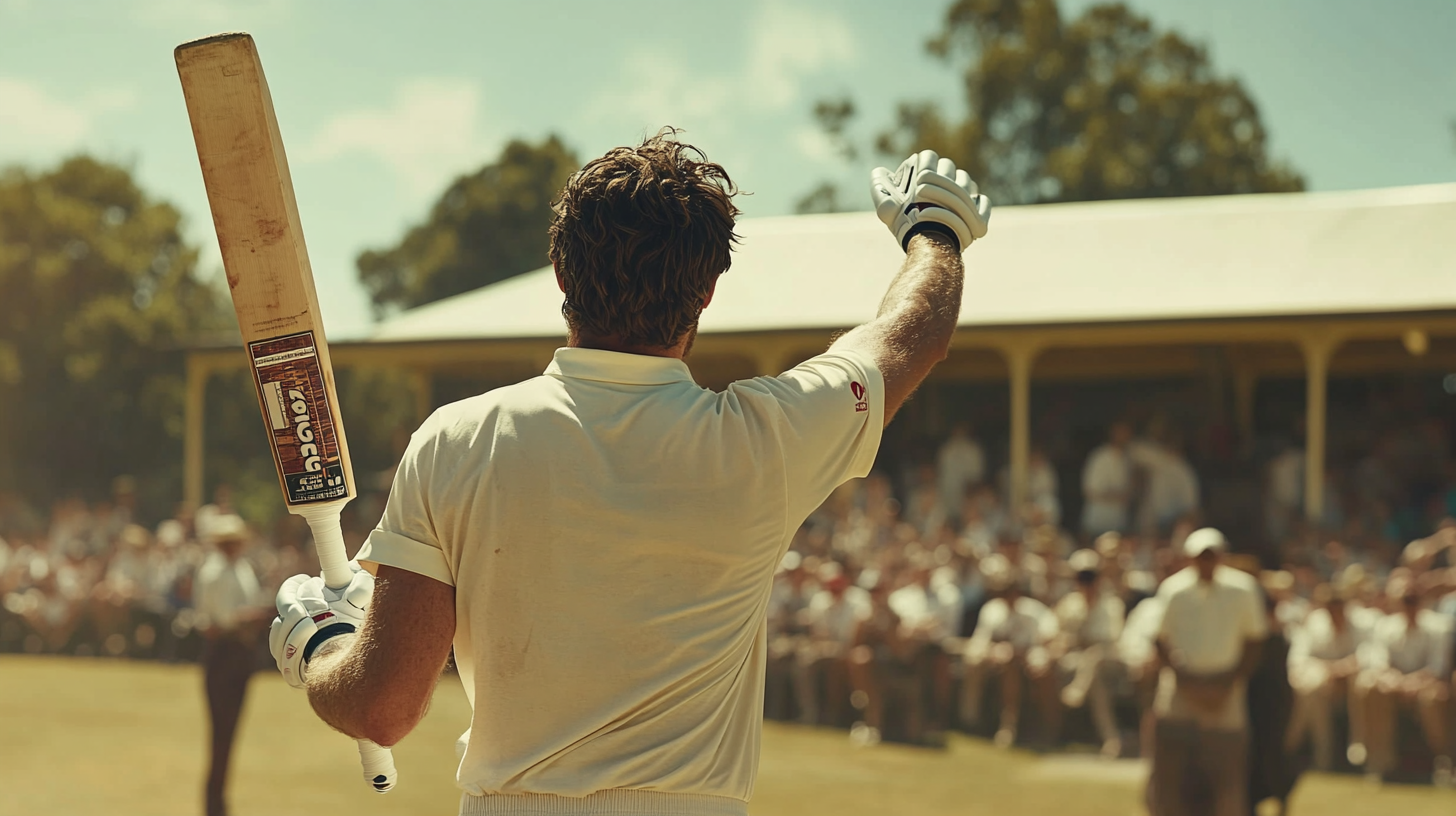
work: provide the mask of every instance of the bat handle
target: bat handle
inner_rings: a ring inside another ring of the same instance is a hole
[[[348,562],[340,519],[343,502],[330,502],[325,504],[308,505],[292,510],[305,519],[311,529],[325,584],[332,589],[341,589],[347,586],[353,577]]]
[[[312,532],[325,584],[332,589],[341,589],[347,586],[352,578],[340,522],[340,515],[344,502],[331,502],[324,504],[303,506],[292,510],[307,521]],[[357,740],[365,780],[379,793],[386,793],[394,787],[398,777],[391,751],[368,740]]]

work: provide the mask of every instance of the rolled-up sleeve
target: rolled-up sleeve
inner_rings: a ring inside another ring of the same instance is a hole
[[[428,421],[413,436],[396,472],[383,516],[356,556],[357,561],[394,567],[423,575],[449,585],[455,586],[454,572],[438,538],[430,506],[430,483],[436,440],[432,422]]]

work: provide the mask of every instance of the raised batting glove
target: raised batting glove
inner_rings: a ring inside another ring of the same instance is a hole
[[[355,562],[349,562],[354,574],[349,584],[341,590],[329,589],[320,576],[295,575],[283,583],[276,597],[278,616],[272,623],[269,640],[270,649],[280,671],[288,682],[296,688],[304,687],[305,671],[308,661],[322,644],[333,637],[355,632],[362,627],[373,590],[374,577]]]
[[[965,171],[957,169],[951,160],[939,157],[934,151],[924,150],[907,158],[892,175],[886,167],[876,167],[871,174],[871,192],[878,216],[906,249],[913,234],[926,229],[937,229],[955,238],[963,251],[973,240],[986,235],[991,206],[989,199],[979,193],[977,185]]]

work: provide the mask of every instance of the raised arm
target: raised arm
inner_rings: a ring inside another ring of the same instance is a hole
[[[871,190],[877,213],[906,251],[906,259],[882,302],[876,318],[840,337],[831,348],[856,350],[874,360],[884,379],[886,425],[938,362],[945,359],[958,320],[962,296],[964,268],[961,253],[974,240],[985,235],[991,205],[964,171],[957,170],[953,163],[927,150],[909,157],[892,176],[884,167],[871,173]]]
[[[869,357],[879,369],[884,379],[886,424],[926,377],[934,366],[946,357],[959,315],[963,286],[963,262],[953,239],[941,233],[925,231],[910,238],[904,263],[885,296],[875,319],[846,333],[833,344],[832,349],[853,349]]]

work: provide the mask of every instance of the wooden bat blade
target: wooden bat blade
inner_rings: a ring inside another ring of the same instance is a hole
[[[290,507],[353,498],[355,491],[345,435],[339,415],[332,367],[286,156],[267,83],[253,39],[246,34],[224,34],[184,44],[174,51],[228,282],[286,500]]]

